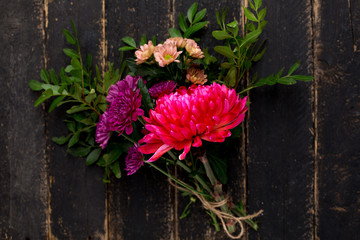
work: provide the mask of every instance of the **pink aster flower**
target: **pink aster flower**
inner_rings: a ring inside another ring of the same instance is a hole
[[[188,39],[179,37],[175,37],[173,38],[169,38],[163,43],[165,44],[170,43],[174,43],[177,47],[178,48],[185,48],[186,42],[187,44],[187,40]]]
[[[156,99],[160,97],[165,94],[169,94],[169,93],[173,92],[177,84],[173,81],[164,81],[159,83],[158,83],[154,85],[149,89],[149,93],[151,96],[151,97]]]
[[[160,44],[156,46],[154,52],[154,56],[157,63],[158,61],[159,66],[163,67],[173,62],[179,62],[179,60],[175,59],[183,52],[181,51],[177,51],[177,48],[175,44],[173,43],[167,43],[165,44]]]
[[[207,75],[204,74],[204,70],[198,69],[200,68],[190,67],[187,71],[186,79],[192,83],[195,84],[200,84],[202,85],[207,82]]]
[[[139,168],[144,165],[143,160],[143,155],[138,149],[139,145],[135,143],[134,147],[130,147],[128,151],[128,154],[125,159],[125,163],[126,167],[125,170],[128,171],[127,175],[131,175],[138,171]]]
[[[187,42],[185,48],[187,52],[188,52],[191,57],[198,58],[204,58],[203,52],[202,52],[200,48],[195,41],[191,39],[187,39],[186,42]]]
[[[139,47],[141,48],[135,52],[137,59],[135,60],[137,65],[143,63],[152,56],[153,53],[155,48],[152,42],[153,41],[148,41],[148,44],[145,44]]]
[[[202,144],[202,140],[213,142],[222,142],[231,135],[230,130],[240,124],[244,117],[247,110],[245,106],[246,102],[246,97],[242,99],[237,95],[234,89],[229,89],[224,85],[214,84],[206,86],[202,85],[193,85],[188,89],[181,87],[175,93],[171,93],[160,98],[157,101],[155,110],[150,110],[150,118],[144,118],[147,123],[144,127],[150,132],[138,142],[146,144],[139,147],[139,151],[145,154],[154,154],[148,161],[155,161],[162,155],[173,148],[184,151],[179,157],[180,160],[183,160],[191,147],[200,147]]]
[[[99,143],[103,150],[105,148],[107,144],[110,137],[111,129],[111,128],[108,121],[108,112],[104,112],[99,118],[99,122],[97,123],[96,136],[96,142]]]

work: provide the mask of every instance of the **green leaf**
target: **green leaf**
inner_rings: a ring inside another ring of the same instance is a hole
[[[29,83],[29,87],[34,91],[39,91],[43,89],[42,86],[43,83],[40,82],[36,80],[31,80]]]
[[[245,17],[246,15],[247,19],[255,22],[258,22],[258,19],[256,17],[248,8],[244,7],[243,6]]]
[[[67,150],[68,153],[73,156],[79,157],[83,157],[87,156],[91,149],[91,147],[78,147],[74,148],[71,148]]]
[[[62,101],[67,97],[65,96],[60,96],[56,98],[55,98],[53,102],[51,104],[48,111],[49,113],[53,111],[61,101]]]
[[[194,23],[196,23],[200,21],[205,17],[207,11],[206,7],[205,9],[203,9],[196,14],[194,19],[193,22]]]
[[[291,66],[288,72],[288,75],[290,75],[299,68],[300,64],[298,60],[294,65]]]
[[[261,7],[262,3],[262,0],[254,0],[255,4],[255,10],[257,10]]]
[[[292,79],[294,78],[288,77],[284,77],[277,80],[277,82],[281,84],[287,85],[291,85],[296,83],[296,80]]]
[[[92,55],[90,54],[88,54],[86,60],[86,65],[89,69],[91,67],[92,61]]]
[[[232,38],[232,36],[225,31],[213,31],[212,34],[213,37],[218,40],[222,40]]]
[[[216,16],[217,22],[221,29],[222,29],[222,25],[220,19],[220,13],[217,9],[216,14]]]
[[[119,148],[113,148],[108,154],[104,154],[103,156],[105,163],[106,167],[107,166],[111,165],[114,162],[119,158],[123,151]]]
[[[121,172],[120,168],[119,161],[118,161],[114,162],[114,163],[110,165],[110,168],[114,174],[116,178],[120,179],[121,177]]]
[[[80,136],[80,132],[75,132],[74,134],[70,139],[68,144],[68,148],[70,148],[76,144],[79,140]]]
[[[147,111],[150,111],[148,110],[153,109],[153,103],[150,95],[148,91],[148,89],[141,78],[138,81],[138,87],[139,87],[142,98],[142,101]]]
[[[252,0],[247,1],[249,2],[250,6],[254,11],[255,9],[255,7]]]
[[[238,23],[235,19],[233,22],[227,24],[227,27],[234,28],[238,27]]]
[[[90,118],[85,118],[80,121],[80,123],[82,123],[89,126],[89,125],[93,125],[94,123],[92,119]]]
[[[262,32],[259,28],[258,30],[256,30],[247,34],[246,35],[243,41],[241,42],[240,47],[241,48],[247,46],[247,45],[257,41],[257,39]]]
[[[141,39],[140,42],[140,46],[141,46],[145,44],[147,44],[148,40],[147,42],[147,38],[145,34],[143,34]]]
[[[190,7],[187,12],[187,16],[190,23],[192,23],[197,10],[198,4],[196,1],[195,3],[193,3]]]
[[[188,27],[186,21],[186,20],[182,13],[180,13],[179,16],[179,25],[180,29],[184,32],[186,31]]]
[[[266,48],[262,48],[264,49],[259,53],[254,56],[252,60],[255,62],[256,62],[262,59],[262,58],[266,51]]]
[[[156,42],[156,38],[155,34],[152,38],[152,42],[155,47],[157,40]]]
[[[75,35],[76,37],[77,35],[77,30],[75,24],[73,20],[71,20],[72,29]]]
[[[200,22],[195,24],[188,28],[184,34],[185,39],[186,38],[189,38],[190,36],[204,27],[208,22],[206,21],[202,22]]]
[[[35,107],[37,106],[49,98],[53,96],[53,92],[52,89],[49,89],[43,92],[42,93],[40,97],[35,101],[34,105]]]
[[[93,88],[90,93],[85,97],[85,101],[89,103],[91,103],[96,97],[97,96]]]
[[[136,48],[129,46],[125,46],[121,47],[117,50],[122,51],[129,51],[137,49]]]
[[[74,133],[76,130],[76,122],[72,121],[67,121],[67,126],[69,130],[70,131]]]
[[[65,136],[58,137],[54,137],[53,136],[52,141],[59,145],[62,145],[66,143],[70,139],[71,135],[71,134],[69,135],[65,137]]]
[[[169,29],[170,37],[174,38],[172,37],[182,37],[182,36],[179,30],[175,28],[171,28]]]
[[[50,76],[51,82],[55,84],[56,86],[59,82],[58,83],[58,78],[53,68],[51,70],[50,68],[49,74],[50,72]]]
[[[65,54],[66,55],[70,57],[71,58],[79,58],[79,57],[78,53],[74,50],[72,49],[64,48],[63,51]]]
[[[71,63],[71,67],[72,65],[74,69],[77,70],[81,70],[82,68],[82,66],[80,62],[77,58],[72,58]]]
[[[231,68],[234,64],[229,62],[225,62],[221,64],[221,67],[227,69]]]
[[[73,98],[77,100],[82,101],[82,88],[79,84],[75,83],[74,84],[74,92],[72,96]]]
[[[227,160],[218,157],[210,154],[208,154],[208,156],[210,164],[211,165],[215,175],[219,181],[223,184],[225,184],[228,182],[227,169]]]
[[[63,34],[65,35],[66,39],[68,42],[69,43],[74,45],[76,42],[75,38],[73,36],[70,32],[71,31],[65,30],[67,29],[62,29]]]
[[[66,111],[67,114],[71,114],[82,111],[89,110],[90,108],[91,107],[87,107],[86,105],[77,105],[72,107]]]
[[[42,69],[40,73],[40,76],[43,81],[47,83],[50,83],[49,76],[48,72],[44,69]]]
[[[238,58],[233,52],[230,47],[226,46],[216,46],[215,45],[214,50],[217,52],[229,58],[233,58],[237,59]]]
[[[267,10],[266,6],[265,8],[264,8],[260,11],[258,15],[259,19],[259,20],[263,20],[265,18]]]
[[[90,152],[90,153],[87,157],[86,161],[86,165],[89,166],[95,163],[99,158],[102,150],[99,148],[97,148]]]
[[[231,67],[233,68],[230,68],[225,78],[226,85],[229,87],[234,87],[236,84],[236,74],[237,72],[236,67]]]
[[[296,75],[292,75],[291,77],[296,80],[302,81],[306,82],[311,81],[315,78],[312,76]]]
[[[136,48],[136,43],[134,39],[132,37],[126,36],[127,37],[123,37],[121,40],[125,43],[132,47]]]

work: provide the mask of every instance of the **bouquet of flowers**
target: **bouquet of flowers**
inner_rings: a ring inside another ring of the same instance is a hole
[[[258,40],[266,23],[265,19],[266,9],[261,6],[261,0],[249,0],[249,8],[244,7],[244,12],[247,19],[244,32],[239,30],[239,24],[236,20],[226,24],[226,11],[217,12],[217,21],[220,29],[212,32],[212,37],[222,42],[213,48],[217,55],[213,56],[207,48],[200,48],[198,35],[208,22],[203,20],[206,14],[206,9],[199,10],[196,2],[187,11],[186,16],[179,14],[179,29],[173,28],[169,30],[170,37],[157,44],[155,36],[150,40],[143,34],[139,46],[133,38],[125,36],[122,40],[127,45],[120,47],[119,52],[129,51],[133,53],[131,57],[121,62],[117,69],[111,63],[105,72],[101,73],[98,67],[93,68],[91,55],[84,57],[81,53],[76,28],[72,22],[72,32],[63,28],[64,35],[73,48],[64,48],[64,53],[71,58],[70,64],[60,71],[59,78],[53,69],[40,71],[42,81],[30,80],[30,89],[43,92],[34,105],[37,106],[51,97],[56,97],[49,106],[49,112],[64,104],[68,107],[66,123],[70,132],[67,136],[53,138],[54,143],[67,144],[68,153],[75,156],[86,157],[86,165],[97,164],[105,169],[103,181],[108,183],[112,173],[120,179],[122,164],[128,176],[137,173],[141,167],[151,166],[168,177],[169,183],[191,198],[181,217],[189,215],[189,205],[198,199],[209,214],[212,223],[218,231],[221,225],[230,238],[237,239],[244,235],[243,221],[256,230],[258,226],[252,219],[263,211],[247,216],[240,201],[237,205],[223,190],[223,184],[227,183],[226,162],[223,152],[232,147],[229,141],[238,138],[241,133],[241,123],[244,119],[250,103],[247,99],[248,90],[265,85],[284,84],[293,84],[297,81],[311,81],[312,77],[293,74],[300,64],[296,62],[285,75],[282,70],[265,78],[258,78],[256,73],[252,73],[252,81],[246,81],[251,66],[262,58],[266,49]],[[175,177],[171,165],[182,169],[186,174],[180,178]],[[235,235],[237,223],[241,228]]]

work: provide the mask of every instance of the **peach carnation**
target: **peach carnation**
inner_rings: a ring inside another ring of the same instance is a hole
[[[187,44],[187,40],[188,39],[179,37],[175,37],[173,38],[169,38],[163,43],[165,44],[169,43],[173,43],[179,48],[185,48],[186,42]]]
[[[139,47],[141,48],[135,52],[137,59],[135,60],[137,65],[143,63],[152,56],[153,53],[155,48],[152,42],[153,41],[148,41],[148,44],[145,44]]]
[[[207,75],[204,74],[204,70],[198,69],[200,68],[190,67],[187,71],[186,79],[192,83],[194,84],[198,84],[202,85],[207,82]]]
[[[160,44],[155,47],[154,52],[154,56],[157,63],[158,61],[159,66],[163,67],[173,62],[180,62],[180,61],[176,59],[182,52],[183,51],[177,51],[177,48],[175,44],[173,43],[163,43],[165,44]]]
[[[203,53],[200,48],[195,41],[191,39],[187,39],[185,48],[187,52],[188,52],[191,57],[198,58],[202,58],[204,57]]]

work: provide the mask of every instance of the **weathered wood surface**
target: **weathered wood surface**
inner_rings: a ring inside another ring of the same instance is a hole
[[[160,42],[167,37],[167,29],[176,25],[178,11],[185,12],[192,2],[187,0],[135,1],[92,0],[79,2],[58,0],[32,1],[19,0],[1,4],[1,38],[3,45],[0,63],[2,85],[0,89],[2,110],[0,114],[0,239],[173,239],[190,240],[227,239],[223,233],[215,233],[208,221],[208,217],[197,202],[193,207],[190,217],[180,220],[179,215],[188,201],[168,185],[165,178],[152,169],[144,168],[137,174],[117,180],[108,185],[101,183],[102,169],[95,167],[86,167],[84,160],[67,156],[65,148],[52,143],[51,138],[65,134],[67,130],[63,123],[64,111],[60,109],[48,115],[46,104],[42,109],[31,107],[38,95],[28,88],[29,79],[38,79],[41,67],[60,69],[68,60],[60,50],[67,45],[60,29],[70,27],[70,18],[76,22],[83,51],[94,55],[94,63],[104,68],[105,60],[118,62],[118,48],[121,44],[121,37],[129,35],[139,40],[144,32],[149,37],[156,35]],[[299,72],[316,76],[314,82],[292,86],[273,86],[255,90],[250,94],[251,106],[244,128],[244,136],[229,160],[229,177],[233,196],[246,202],[249,213],[264,208],[264,215],[258,219],[260,228],[258,232],[249,229],[245,239],[359,239],[360,219],[360,178],[359,171],[360,147],[360,120],[359,65],[360,2],[355,0],[343,1],[281,1],[269,0],[263,2],[268,8],[268,25],[265,29],[268,51],[255,69],[262,77],[288,66],[299,59],[302,65]],[[229,19],[243,20],[240,7],[246,1],[214,1],[199,2],[199,8],[207,8],[210,25],[201,41],[200,46],[214,46],[217,42],[211,38],[211,31],[216,29],[215,9],[229,7]]]

